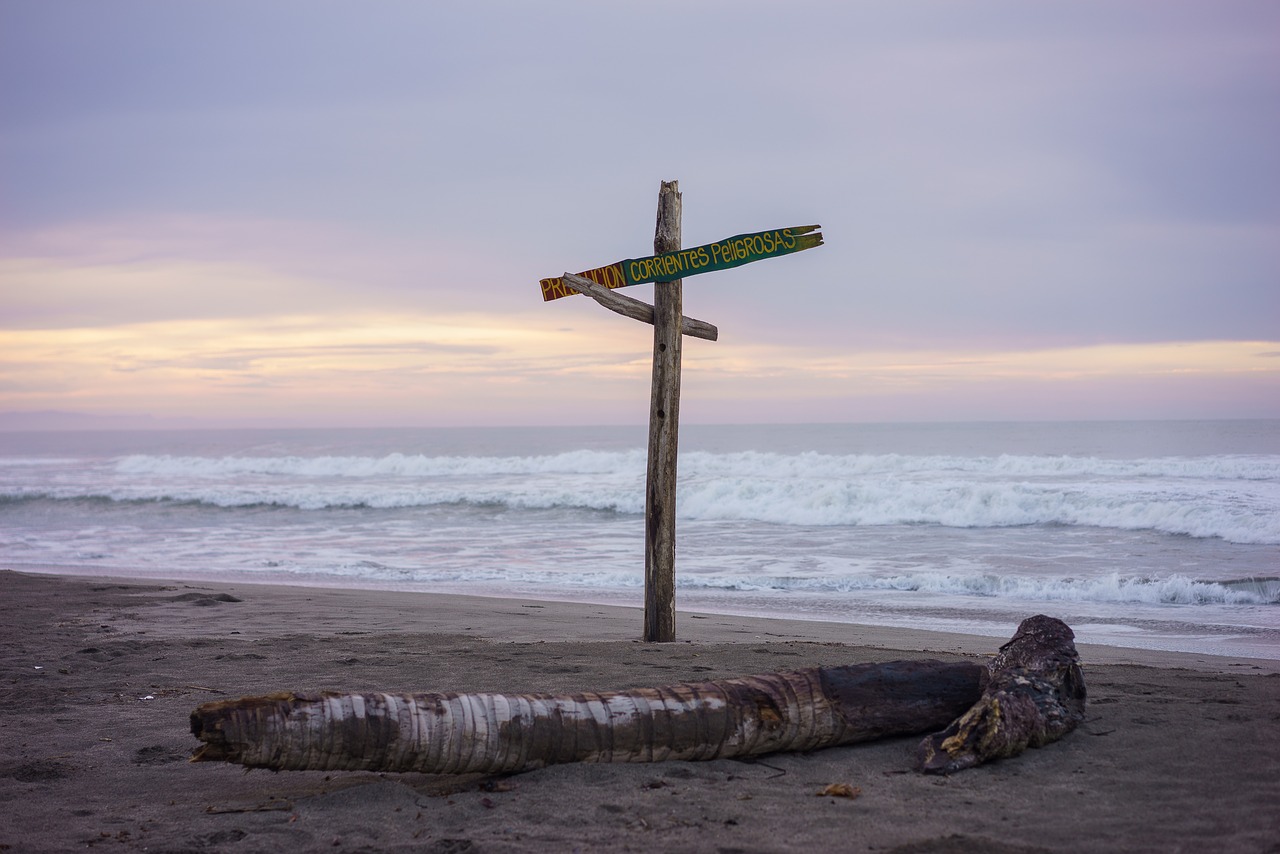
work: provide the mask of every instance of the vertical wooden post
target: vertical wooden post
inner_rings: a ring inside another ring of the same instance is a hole
[[[675,640],[674,566],[678,433],[682,340],[682,280],[654,284],[654,345],[646,494],[645,533],[645,591],[644,640],[650,642],[670,642]],[[678,181],[662,182],[659,194],[654,245],[656,254],[682,249],[681,219],[682,209]]]

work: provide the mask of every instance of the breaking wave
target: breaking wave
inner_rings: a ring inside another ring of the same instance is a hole
[[[1118,460],[1086,457],[850,455],[694,452],[681,455],[677,514],[691,520],[759,522],[790,526],[930,525],[963,528],[1057,525],[1153,531],[1246,544],[1280,544],[1280,458],[1239,455]],[[542,456],[504,457],[391,454],[380,456],[190,456],[134,455],[115,459],[89,475],[59,477],[55,465],[39,485],[5,488],[0,498],[8,501],[90,499],[180,502],[222,507],[280,506],[312,511],[339,508],[385,509],[453,505],[499,506],[516,510],[563,509],[643,514],[645,452],[580,451]]]

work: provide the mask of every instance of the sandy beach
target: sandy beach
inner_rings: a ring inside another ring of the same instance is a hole
[[[916,852],[989,851],[1280,851],[1280,662],[1080,646],[1090,698],[1086,723],[1058,744],[948,777],[926,777],[910,770],[918,737],[744,761],[558,766],[502,779],[378,773],[270,772],[186,760],[199,744],[189,731],[189,712],[203,702],[282,690],[559,692],[661,685],[813,666],[917,658],[978,658],[995,652],[1000,639],[833,624],[680,613],[676,644],[641,644],[637,609],[429,594],[44,575],[3,571],[0,579],[6,619],[0,633],[4,689],[0,699],[0,851],[430,851],[883,851]],[[818,794],[838,782],[857,788],[856,799]]]

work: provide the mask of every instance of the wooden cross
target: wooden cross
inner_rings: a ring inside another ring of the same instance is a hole
[[[677,181],[660,183],[653,256],[626,260],[575,274],[540,280],[544,301],[580,292],[614,312],[654,325],[654,342],[645,509],[645,584],[644,641],[670,642],[675,640],[674,571],[675,519],[682,340],[684,335],[715,341],[718,337],[716,326],[682,315],[682,277],[727,268],[823,245],[820,226],[800,226],[737,236],[689,250],[682,249],[682,200]],[[644,282],[655,282],[653,305],[616,293],[614,289]]]

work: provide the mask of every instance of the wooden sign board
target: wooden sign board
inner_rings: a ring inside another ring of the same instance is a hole
[[[611,289],[649,282],[670,281],[692,275],[728,269],[768,258],[789,254],[822,245],[823,241],[818,225],[783,228],[734,236],[708,245],[674,251],[636,259],[629,259],[576,274]],[[544,302],[571,295],[578,292],[564,284],[562,276],[540,280]]]

